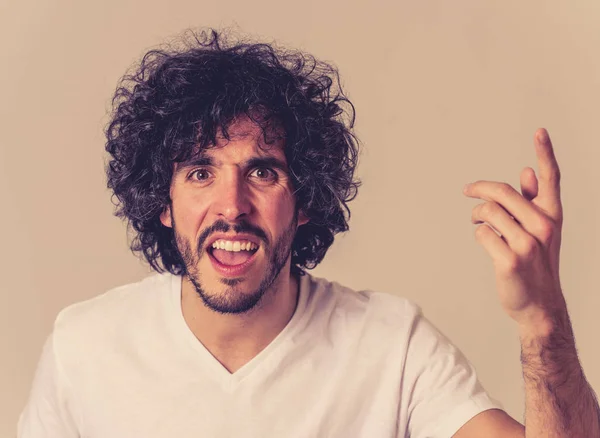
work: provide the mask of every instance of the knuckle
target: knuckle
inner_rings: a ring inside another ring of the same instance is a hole
[[[507,183],[501,183],[498,187],[497,189],[498,195],[504,197],[509,195],[513,192],[513,188]]]
[[[537,254],[538,252],[539,247],[537,241],[533,238],[528,238],[523,240],[522,247],[522,251],[523,257],[527,260],[529,260]]]
[[[489,228],[485,225],[479,225],[475,230],[475,236],[478,238],[483,238],[487,231],[486,228]]]
[[[552,223],[551,223],[547,220],[543,220],[539,226],[539,234],[542,241],[549,241],[554,233],[554,227]]]
[[[497,204],[494,202],[488,202],[484,204],[483,204],[480,209],[480,213],[482,217],[487,218],[491,217],[495,212],[497,208]]]
[[[535,222],[532,226],[531,230],[539,240],[540,242],[544,243],[550,241],[555,233],[557,225],[554,220],[542,215],[538,215]]]
[[[504,273],[508,274],[512,273],[518,270],[520,266],[520,261],[519,257],[515,254],[514,255],[508,256],[504,262],[503,267]]]

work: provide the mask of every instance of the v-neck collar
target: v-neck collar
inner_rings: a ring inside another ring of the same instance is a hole
[[[261,351],[252,359],[233,373],[229,372],[208,350],[195,336],[184,319],[181,302],[182,294],[182,276],[172,275],[170,296],[176,329],[176,331],[197,354],[200,362],[206,366],[209,371],[225,390],[231,391],[244,379],[251,374],[267,373],[279,363],[286,350],[285,346],[291,346],[292,335],[304,313],[306,308],[310,286],[310,275],[306,274],[298,278],[299,289],[296,309],[289,322],[277,336]]]

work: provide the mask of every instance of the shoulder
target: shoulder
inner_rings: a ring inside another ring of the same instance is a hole
[[[333,321],[337,320],[347,325],[354,325],[359,326],[364,330],[375,332],[387,332],[393,335],[397,335],[401,332],[408,333],[422,313],[421,308],[414,302],[402,296],[383,291],[377,291],[369,289],[354,289],[336,282],[317,277],[311,276],[306,280],[310,285],[311,294],[309,298],[309,306],[315,307],[315,313],[327,313]]]
[[[340,283],[323,278],[307,275],[307,280],[310,284],[311,294],[319,301],[331,300],[337,306],[350,311],[355,310],[365,312],[373,312],[386,314],[398,312],[405,313],[421,313],[420,307],[414,302],[402,296],[388,292],[369,289],[354,289]]]
[[[137,307],[152,300],[158,293],[162,293],[169,288],[173,277],[169,274],[155,274],[136,282],[116,287],[87,300],[72,304],[63,309],[58,315],[56,321],[57,326],[77,324],[87,324],[90,320],[94,320],[112,318],[117,318],[126,314],[130,317],[133,316],[128,312],[132,306]]]
[[[172,284],[176,277],[169,274],[155,274],[136,282],[117,287],[90,299],[70,305],[59,312],[54,323],[53,334],[57,346],[64,345],[69,343],[88,342],[113,335],[117,336],[129,328],[139,324],[141,320],[146,319],[154,312],[160,311],[161,301],[168,300]]]

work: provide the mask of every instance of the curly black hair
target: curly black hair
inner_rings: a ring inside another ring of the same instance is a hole
[[[216,144],[216,137],[220,132],[229,140],[228,128],[238,115],[246,115],[261,128],[266,141],[269,128],[275,123],[284,129],[285,151],[298,205],[310,221],[298,228],[292,246],[292,272],[301,274],[319,264],[338,233],[347,231],[350,212],[347,203],[355,198],[360,182],[354,175],[359,153],[359,141],[352,130],[355,118],[354,106],[343,93],[337,68],[300,51],[283,49],[275,45],[244,40],[231,43],[222,32],[210,29],[199,32],[191,31],[178,41],[184,48],[161,48],[148,51],[130,73],[121,77],[112,100],[112,110],[106,130],[106,150],[110,155],[106,168],[108,188],[112,190],[116,216],[126,219],[135,232],[131,245],[132,252],[142,254],[155,271],[181,275],[187,271],[177,249],[173,229],[161,224],[160,215],[171,202],[170,187],[174,163],[186,160],[198,151]]]

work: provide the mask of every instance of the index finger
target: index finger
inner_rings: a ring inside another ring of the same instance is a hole
[[[561,178],[559,166],[555,156],[553,146],[547,131],[545,128],[541,128],[536,131],[535,136],[536,152],[538,159],[539,170],[538,175],[539,184],[538,191],[538,202],[549,210],[555,212],[560,208],[560,182]]]

